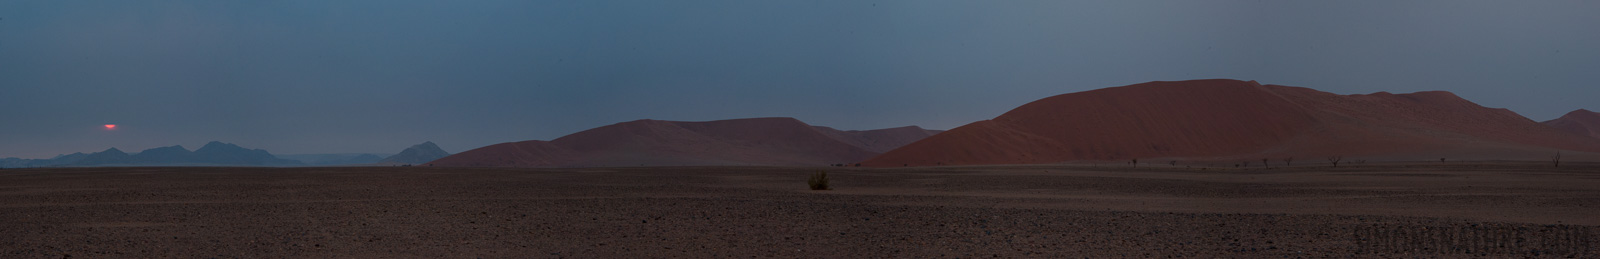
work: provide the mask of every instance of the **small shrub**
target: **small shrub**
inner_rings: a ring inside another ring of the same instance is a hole
[[[831,190],[831,187],[829,185],[829,180],[826,171],[818,171],[810,177],[808,181],[808,184],[811,190]]]

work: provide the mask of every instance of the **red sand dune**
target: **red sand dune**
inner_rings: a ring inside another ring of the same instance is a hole
[[[858,162],[879,153],[868,150],[887,143],[907,143],[931,135],[915,126],[871,131],[840,131],[810,125],[792,118],[755,118],[701,122],[642,120],[619,123],[579,132],[549,141],[527,141],[496,144],[456,154],[429,163],[435,166],[513,167],[580,167],[647,166],[737,165],[821,165]]]
[[[1580,109],[1568,113],[1561,117],[1553,120],[1542,122],[1544,124],[1573,133],[1600,139],[1600,113],[1598,113],[1584,109]]]
[[[1153,82],[1054,96],[1023,105],[993,119],[971,123],[899,148],[863,162],[871,166],[1002,164],[1028,164],[1091,160],[1165,159],[1220,160],[1298,157],[1305,161],[1334,156],[1379,160],[1450,159],[1492,159],[1525,160],[1543,159],[1558,149],[1586,152],[1600,152],[1600,140],[1576,136],[1535,122],[1505,109],[1486,108],[1443,91],[1400,94],[1337,95],[1306,88],[1259,84],[1255,82],[1217,79],[1168,82]]]

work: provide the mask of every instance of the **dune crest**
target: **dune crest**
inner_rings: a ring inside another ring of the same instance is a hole
[[[641,120],[619,123],[578,132],[549,141],[536,140],[496,144],[448,156],[428,163],[433,166],[497,167],[591,167],[658,166],[745,165],[790,165],[817,166],[857,162],[878,154],[870,149],[897,143],[906,143],[931,135],[928,131],[913,127],[868,131],[840,131],[824,127],[815,127],[792,118],[751,118],[700,122]]]
[[[1596,138],[1600,138],[1600,113],[1595,112],[1584,109],[1580,109],[1568,113],[1561,117],[1553,120],[1542,122],[1544,124],[1576,134]]]
[[[1539,159],[1547,152],[1559,150],[1600,153],[1600,140],[1577,137],[1538,123],[1505,109],[1485,108],[1448,92],[1436,91],[1401,94],[1382,92],[1363,95],[1340,95],[1299,87],[1260,84],[1253,81],[1213,79],[1145,83],[1058,95],[1028,103],[990,120],[975,122],[874,157],[862,164],[876,166],[902,166],[1052,163],[1091,160],[1126,160],[1142,158],[1184,159],[1250,159],[1296,157],[1316,159],[1327,156],[1356,156],[1382,160],[1401,160],[1449,157],[1457,159]]]

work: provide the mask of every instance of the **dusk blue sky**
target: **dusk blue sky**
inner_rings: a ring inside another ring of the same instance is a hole
[[[0,157],[44,158],[63,153],[99,151],[113,146],[130,152],[177,143],[193,149],[213,139],[282,154],[366,152],[390,153],[430,139],[452,153],[500,142],[553,138],[593,127],[640,119],[700,121],[752,117],[794,117],[809,123],[843,129],[873,129],[910,125],[946,129],[993,117],[1022,104],[1053,95],[1159,80],[1230,78],[1306,87],[1343,94],[1448,90],[1485,106],[1508,108],[1534,120],[1549,120],[1581,107],[1600,111],[1600,1],[745,1],[215,1],[76,1],[0,0]],[[119,124],[117,131],[103,131],[102,124]]]

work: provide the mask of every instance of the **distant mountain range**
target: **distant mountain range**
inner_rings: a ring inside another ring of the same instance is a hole
[[[49,159],[26,159],[10,158],[0,159],[0,167],[68,167],[91,166],[295,166],[306,165],[301,161],[279,158],[262,149],[248,149],[232,144],[213,141],[192,152],[181,146],[159,147],[145,150],[135,154],[128,154],[116,148],[90,154],[78,153],[57,156]]]
[[[139,166],[338,166],[365,166],[419,164],[450,155],[431,142],[427,142],[412,146],[395,155],[364,153],[274,155],[265,150],[244,148],[233,144],[213,141],[193,151],[177,145],[173,146],[153,148],[130,154],[116,148],[110,148],[100,152],[67,154],[45,159],[0,158],[0,168],[53,167]]]

